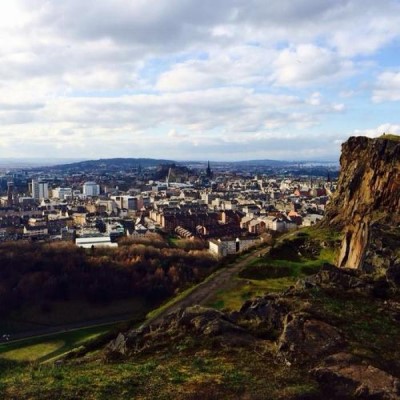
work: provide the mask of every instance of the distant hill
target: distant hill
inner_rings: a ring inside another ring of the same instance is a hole
[[[142,158],[113,158],[109,159],[104,159],[83,161],[72,163],[56,165],[51,168],[56,169],[74,171],[82,171],[92,169],[104,170],[123,169],[139,167],[143,168],[156,167],[162,164],[172,164],[175,162],[171,160],[160,159]]]

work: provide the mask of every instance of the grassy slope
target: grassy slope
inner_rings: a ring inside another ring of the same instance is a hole
[[[293,260],[288,257],[281,259],[279,257],[267,255],[261,258],[254,260],[232,283],[229,289],[217,292],[216,296],[210,301],[208,305],[217,309],[234,310],[239,310],[244,301],[254,297],[263,295],[266,292],[277,292],[282,291],[295,284],[298,279],[317,272],[323,263],[334,263],[337,251],[333,245],[338,238],[337,234],[327,229],[321,229],[312,227],[303,229],[301,231],[291,232],[282,236],[277,240],[276,247],[282,246],[285,241],[291,242],[299,237],[299,234],[308,239],[318,242],[325,242],[328,246],[324,248],[320,249],[318,256],[303,256]]]
[[[0,344],[0,360],[4,360],[26,362],[34,361],[39,362],[47,361],[63,354],[105,334],[116,328],[119,324],[110,324],[90,328],[86,328],[63,333],[27,339],[11,343],[6,343]]]
[[[275,360],[275,344],[269,341],[255,342],[253,347],[239,347],[221,348],[211,339],[186,336],[170,343],[169,347],[148,354],[144,353],[122,362],[112,364],[104,363],[98,353],[94,357],[89,354],[86,362],[66,363],[58,367],[51,365],[24,364],[20,362],[0,360],[0,397],[24,399],[125,399],[168,399],[181,400],[234,399],[243,398],[255,400],[266,399],[290,399],[297,395],[313,394],[320,396],[316,382],[305,373],[306,367],[288,366]],[[299,310],[305,309],[340,328],[343,332],[349,344],[349,351],[367,358],[373,365],[400,374],[400,349],[393,345],[393,338],[400,337],[400,326],[385,309],[383,300],[376,300],[354,293],[350,296],[343,293],[322,291],[317,288],[304,293],[298,304]],[[225,293],[226,298],[239,304],[247,297],[264,289],[283,287],[302,273],[302,266],[319,268],[316,260],[301,259],[289,263],[291,275],[278,278],[267,278],[251,280],[240,278],[234,283],[232,291]],[[327,241],[336,241],[337,237],[310,230],[309,235]],[[334,252],[321,252],[317,258],[320,263],[334,256]],[[282,267],[281,260],[266,260],[278,269]],[[257,260],[256,265],[263,265],[265,260]]]
[[[171,344],[170,348],[150,356],[139,356],[132,360],[116,364],[107,364],[97,361],[92,361],[77,365],[66,365],[59,367],[32,365],[23,369],[6,371],[3,376],[2,394],[5,398],[14,396],[19,399],[71,399],[75,398],[96,399],[192,399],[235,399],[239,397],[257,399],[285,399],[290,395],[316,391],[315,383],[306,378],[300,369],[275,364],[268,349],[263,353],[240,348],[228,349],[214,349],[213,342],[198,344],[195,338],[187,337],[183,343]]]
[[[88,358],[86,362],[66,363],[61,366],[31,364],[26,366],[15,363],[3,368],[0,378],[0,398],[35,399],[128,399],[136,398],[144,400],[157,399],[193,400],[222,399],[291,399],[298,395],[315,394],[317,398],[322,398],[317,384],[306,372],[308,367],[290,366],[276,360],[274,343],[267,341],[255,342],[250,348],[237,346],[226,348],[220,346],[211,338],[184,337],[171,342],[168,347],[116,363],[105,363],[100,359]],[[349,343],[349,351],[363,356],[373,365],[392,371],[398,363],[400,350],[393,345],[393,338],[400,337],[400,326],[381,307],[383,302],[369,300],[362,295],[340,296],[313,289],[306,293],[298,308],[307,307],[315,314],[319,314],[341,329]]]
[[[390,134],[385,134],[380,136],[380,138],[389,139],[387,140],[398,141],[396,142],[400,141],[400,136],[398,135],[392,134],[388,133]]]

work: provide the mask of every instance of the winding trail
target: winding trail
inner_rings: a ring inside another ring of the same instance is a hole
[[[261,249],[254,250],[239,261],[218,271],[210,278],[199,284],[185,297],[175,302],[158,314],[152,318],[147,319],[141,326],[142,327],[159,323],[166,316],[179,310],[179,309],[195,305],[202,305],[206,304],[211,300],[218,290],[225,289],[229,287],[233,278],[253,260],[269,251],[269,247],[264,247]]]

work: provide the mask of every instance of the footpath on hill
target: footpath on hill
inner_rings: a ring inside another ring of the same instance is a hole
[[[170,302],[171,304],[155,315],[147,319],[140,327],[143,327],[161,322],[163,318],[169,314],[173,313],[180,309],[195,305],[203,305],[208,303],[211,298],[215,295],[216,291],[226,289],[230,285],[233,278],[254,259],[259,257],[267,252],[269,248],[265,248],[255,250],[234,263],[216,272],[210,277],[198,285],[184,297],[174,302],[172,298]]]

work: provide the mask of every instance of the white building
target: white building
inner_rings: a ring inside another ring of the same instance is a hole
[[[44,182],[35,180],[32,180],[32,189],[31,187],[32,193],[32,197],[36,200],[40,200],[49,198],[48,182]]]
[[[136,197],[125,195],[121,195],[123,196],[111,196],[111,199],[114,200],[120,209],[134,210],[138,210],[139,199]]]
[[[72,198],[72,188],[64,187],[65,188],[59,187],[52,190],[52,196],[53,198],[57,198],[61,200]]]
[[[209,251],[214,254],[220,257],[226,256],[230,254],[234,254],[239,253],[259,244],[260,240],[256,238],[252,239],[249,238],[243,239],[236,238],[238,239],[227,240],[223,240],[219,239],[217,240],[213,239],[209,240]]]
[[[85,182],[83,186],[83,195],[89,197],[94,197],[99,196],[100,192],[100,186],[94,182]]]
[[[104,236],[93,236],[76,238],[76,246],[83,248],[87,248],[87,249],[99,247],[118,247],[118,243],[112,243],[110,237],[108,236],[102,235]]]

